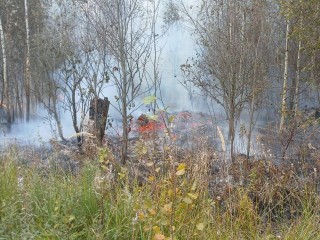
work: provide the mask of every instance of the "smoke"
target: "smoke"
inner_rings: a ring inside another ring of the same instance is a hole
[[[10,131],[0,131],[0,145],[8,145],[13,143],[17,143],[20,145],[39,145],[47,142],[54,137],[58,137],[57,132],[57,128],[55,122],[48,114],[46,110],[40,108],[35,116],[28,122],[17,122],[11,125]],[[74,131],[72,125],[71,117],[65,113],[61,120],[63,123],[63,128],[64,136],[69,137],[73,135]]]
[[[175,110],[187,110],[192,108],[192,99],[190,95],[186,89],[180,84],[183,78],[180,68],[180,65],[186,62],[187,59],[195,55],[194,48],[194,42],[190,35],[188,31],[177,24],[174,24],[169,30],[167,34],[167,42],[164,48],[162,61],[161,66],[163,66],[161,91],[162,91],[166,104]]]
[[[171,112],[186,110],[198,112],[204,112],[217,114],[221,114],[220,109],[213,103],[209,104],[204,98],[191,95],[181,84],[183,77],[180,67],[188,59],[196,56],[195,41],[190,30],[178,23],[174,23],[159,41],[157,45],[161,48],[161,53],[159,65],[159,72],[161,79],[161,94],[164,105],[163,107],[168,107],[168,111]],[[20,139],[26,142],[39,143],[48,141],[51,137],[58,137],[56,124],[54,120],[50,118],[45,110],[39,109],[36,116],[29,122],[17,123],[12,125],[10,133],[0,135],[2,139],[7,138]],[[109,85],[104,90],[101,97],[108,97],[112,105],[109,110],[109,114],[112,119],[122,119],[117,107],[118,103],[115,96],[119,95],[115,86]],[[68,138],[74,134],[74,130],[72,125],[72,121],[70,113],[65,111],[61,119],[64,136]],[[144,97],[151,94],[147,93],[140,96],[136,101],[133,114],[135,118],[142,113],[146,113],[149,109],[144,106],[137,108],[137,106],[140,106]],[[160,32],[163,25],[162,14],[165,10],[166,1],[161,1],[160,12],[156,27],[156,31]],[[186,5],[191,4],[196,1],[187,0]],[[147,71],[152,72],[151,65]],[[225,125],[220,123],[219,126]],[[56,10],[53,5],[53,10]],[[212,111],[210,112],[208,106]],[[80,117],[81,113],[77,115]],[[115,120],[115,125],[117,124]]]
[[[187,89],[184,88],[181,83],[184,79],[180,66],[186,62],[189,59],[196,57],[196,42],[192,35],[191,29],[178,22],[171,25],[169,29],[163,34],[164,21],[163,20],[163,15],[166,10],[166,1],[160,1],[160,7],[159,14],[155,28],[156,30],[156,35],[163,35],[157,42],[157,54],[160,58],[158,63],[159,75],[161,82],[161,90],[157,97],[162,99],[158,102],[161,107],[168,107],[168,111],[171,112],[186,110],[193,111],[203,111],[208,112],[208,105],[204,98],[190,94]],[[116,87],[110,85],[105,88],[102,95],[108,97],[112,106],[117,106],[118,103],[115,97],[118,95]],[[134,107],[133,115],[134,117],[138,116],[142,113],[146,113],[149,109],[145,106],[142,106],[138,109]],[[135,105],[136,107],[141,105],[145,96],[153,95],[153,91],[140,95],[135,101]],[[112,107],[108,110],[111,117],[116,119],[121,117],[118,111]],[[152,60],[146,69],[152,78],[153,76],[153,69]],[[141,87],[142,92],[151,86],[145,83]],[[195,1],[184,1],[188,4],[192,4]],[[151,53],[151,60],[154,57]],[[163,101],[164,106],[161,105]]]

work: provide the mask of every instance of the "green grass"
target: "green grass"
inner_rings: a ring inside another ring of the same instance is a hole
[[[275,222],[267,219],[268,212],[261,213],[250,198],[247,190],[239,187],[233,190],[223,203],[214,200],[200,184],[196,184],[198,180],[191,177],[186,169],[186,174],[174,174],[177,169],[162,176],[158,175],[143,186],[139,186],[122,175],[116,183],[100,182],[100,189],[96,185],[96,178],[101,172],[96,164],[92,163],[85,164],[79,174],[74,175],[55,170],[45,174],[37,168],[18,164],[15,153],[8,156],[0,158],[0,239],[125,239],[198,239],[304,239],[320,239],[320,215],[317,207],[318,197],[306,191],[303,195],[298,195],[301,202],[300,214],[293,219],[279,219]]]

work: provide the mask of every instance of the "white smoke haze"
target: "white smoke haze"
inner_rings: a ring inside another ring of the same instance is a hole
[[[163,98],[164,107],[168,107],[168,112],[184,111],[201,112],[213,115],[214,124],[218,125],[222,130],[225,139],[227,139],[227,122],[223,112],[222,107],[211,101],[205,100],[203,97],[192,95],[182,86],[183,76],[180,66],[185,63],[189,59],[196,57],[196,42],[192,35],[192,30],[181,23],[173,23],[157,44],[161,51],[159,66],[159,74],[161,78],[161,94]],[[55,121],[49,118],[45,110],[40,109],[34,119],[28,123],[18,123],[13,125],[10,133],[4,135],[0,135],[0,138],[22,139],[22,141],[33,143],[45,142],[54,137],[58,137]],[[113,125],[117,130],[120,129],[120,122],[121,116],[118,110],[112,106],[117,106],[117,102],[115,97],[118,93],[116,87],[110,83],[103,90],[100,97],[108,97],[112,105],[109,110],[110,119],[114,119]],[[71,115],[69,111],[64,111],[61,118],[63,134],[67,139],[74,134],[74,129],[72,125]],[[163,24],[163,14],[165,10],[166,1],[161,1],[160,11],[157,22],[156,29],[161,35]],[[137,117],[142,113],[148,113],[148,107],[142,105],[139,109],[135,108],[132,116]],[[140,106],[144,97],[150,95],[150,93],[145,93],[136,99],[135,106]],[[61,12],[55,12],[57,7],[53,5],[50,10],[52,15],[60,16]],[[188,7],[197,3],[197,1],[188,0],[184,2]],[[83,113],[78,112],[78,122]],[[152,72],[151,64],[147,71]],[[142,91],[144,91],[146,86],[144,84]],[[82,29],[80,25],[77,29]],[[104,71],[99,71],[100,75]],[[239,142],[243,141],[239,138]]]
[[[47,142],[53,138],[58,138],[57,129],[55,121],[48,115],[46,110],[42,109],[39,109],[36,115],[28,122],[18,122],[11,125],[10,132],[4,131],[0,131],[0,145],[7,145],[11,144],[16,143],[23,145],[38,145],[43,144]],[[63,132],[65,137],[69,138],[74,135],[74,131],[70,115],[64,114],[61,120],[63,123]]]
[[[207,105],[202,97],[190,96],[190,93],[182,86],[183,76],[180,67],[183,64],[189,59],[195,57],[196,53],[195,49],[196,45],[195,41],[192,36],[192,32],[182,24],[178,23],[174,23],[162,37],[158,40],[157,44],[160,56],[159,63],[159,75],[161,79],[161,97],[165,106],[160,107],[168,107],[168,111],[171,112],[186,110],[193,111],[207,111]],[[159,14],[155,28],[156,28],[156,34],[163,35],[163,16],[167,1],[161,1]],[[115,87],[107,86],[103,92],[103,96],[108,97],[114,107],[117,105],[115,98],[117,91]],[[145,105],[140,108],[133,111],[133,116],[138,116],[142,113],[145,113],[149,110]],[[154,94],[147,92],[146,93],[137,98],[135,102],[135,106],[140,106],[144,97]],[[111,117],[119,118],[120,116],[117,110],[112,108],[108,110]],[[147,71],[152,74],[152,64],[149,64]],[[145,83],[142,87],[142,91],[146,91],[147,87]],[[193,3],[193,1],[184,1],[189,4]],[[160,100],[159,103],[161,105]]]
[[[165,105],[161,107],[168,107],[169,112],[183,111],[208,112],[208,103],[202,97],[192,96],[181,84],[183,77],[180,67],[183,64],[190,58],[195,57],[196,52],[195,49],[196,45],[190,30],[179,23],[174,23],[157,43],[161,51],[159,66],[159,73],[161,80],[161,90],[162,100]],[[1,134],[0,138],[5,139],[18,139],[24,142],[34,143],[45,142],[54,137],[58,137],[55,121],[48,116],[46,110],[40,109],[30,122],[17,123],[12,125],[10,133]],[[116,87],[109,83],[104,89],[100,97],[108,97],[112,105],[109,109],[109,115],[111,119],[115,119],[114,125],[118,125],[117,120],[122,119],[118,110],[112,106],[117,106],[117,102],[115,97],[118,93]],[[64,111],[61,116],[62,127],[63,133],[66,138],[70,136],[74,135],[74,131],[70,112]],[[160,10],[156,26],[156,31],[162,34],[163,22],[163,15],[166,5],[166,1],[160,1]],[[48,20],[48,25],[55,25],[53,19],[62,14],[54,1],[48,12],[52,16],[52,21]],[[143,105],[138,109],[134,109],[133,116],[137,117],[142,113],[147,113],[149,109]],[[145,93],[136,99],[135,105],[140,106],[144,97],[150,95],[150,93]],[[217,108],[220,115],[220,108],[213,106],[211,102],[210,106],[217,114]],[[186,5],[190,5],[194,1],[185,1]],[[78,112],[78,122],[83,113]],[[148,71],[153,72],[150,64]],[[79,25],[76,29],[83,29]],[[73,26],[76,23],[72,22]],[[142,91],[146,90],[143,87]]]

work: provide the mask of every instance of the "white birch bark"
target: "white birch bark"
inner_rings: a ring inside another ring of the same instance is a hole
[[[301,54],[302,44],[301,40],[299,40],[298,47],[297,62],[296,79],[295,93],[294,112],[296,118],[299,108],[299,100],[300,82],[301,64]]]
[[[30,32],[29,26],[29,22],[28,5],[28,1],[26,0],[24,0],[25,13],[25,17],[26,35],[26,48],[27,46],[26,57],[25,76],[25,84],[26,104],[26,121],[29,121],[30,119],[30,75],[30,35],[29,30]]]
[[[7,69],[7,61],[6,50],[5,39],[2,21],[0,15],[0,34],[1,48],[3,61],[3,71],[4,93],[6,102],[8,123],[12,122],[11,121],[10,104],[10,97],[8,84]]]
[[[283,86],[282,92],[281,111],[281,117],[279,130],[281,133],[284,129],[285,122],[287,113],[287,107],[286,102],[287,98],[287,94],[288,88],[287,90],[288,80],[288,69],[289,51],[289,39],[290,23],[291,22],[287,21],[286,30],[286,43],[285,56],[284,67]]]

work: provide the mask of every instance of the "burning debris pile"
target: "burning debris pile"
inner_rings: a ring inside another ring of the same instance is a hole
[[[149,135],[156,132],[161,132],[165,131],[167,127],[166,120],[163,115],[164,114],[158,114],[160,115],[155,118],[151,118],[144,114],[141,114],[138,118],[136,122],[137,124],[136,128],[134,128],[134,131],[136,131],[140,134],[145,135]]]
[[[169,159],[173,151],[181,157],[185,155],[190,156],[190,151],[198,152],[202,149],[212,149],[209,151],[214,152],[215,146],[221,141],[215,135],[213,124],[209,115],[202,113],[184,111],[174,113],[160,112],[154,116],[150,116],[143,114],[136,118],[132,118],[129,125],[129,130],[128,159],[126,166],[129,170],[130,174],[137,177],[140,183],[148,181],[152,169],[165,169]],[[108,148],[114,155],[114,159],[120,159],[121,155],[121,138],[107,135],[107,144]]]
[[[131,124],[130,133],[131,138],[141,137],[146,140],[152,137],[161,137],[165,134],[169,134],[175,139],[178,144],[183,147],[188,145],[188,141],[195,137],[207,137],[213,145],[217,145],[218,143],[215,130],[214,130],[212,118],[208,114],[191,112],[186,111],[172,113],[160,112],[155,116],[147,116],[146,114],[142,114],[135,120],[131,120]]]

